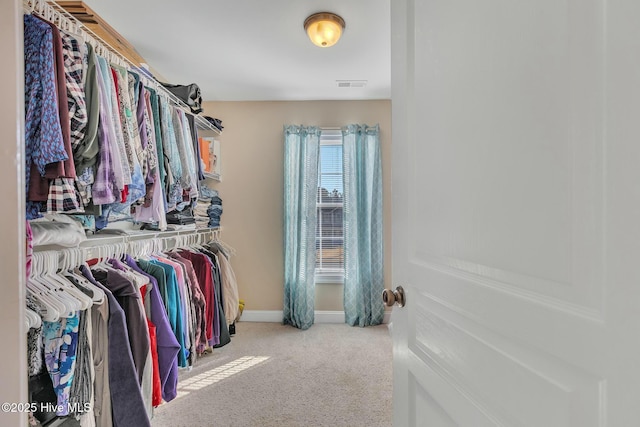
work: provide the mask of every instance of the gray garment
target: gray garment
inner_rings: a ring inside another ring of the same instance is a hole
[[[89,280],[104,291],[109,301],[108,329],[109,365],[103,369],[109,369],[109,377],[112,405],[113,427],[126,427],[130,426],[141,427],[150,427],[150,422],[145,410],[139,383],[131,351],[124,311],[110,290],[95,280],[92,273],[86,266],[82,266],[81,271]],[[146,359],[147,349],[144,353]]]
[[[149,352],[143,373],[141,385],[141,391],[143,399],[146,412],[149,419],[153,418],[153,362],[152,357],[150,349]]]
[[[88,407],[88,411],[76,412],[72,413],[80,420],[81,427],[95,427],[95,416],[93,412],[93,403],[94,393],[93,389],[94,379],[94,371],[92,351],[91,347],[92,331],[91,309],[87,309],[79,313],[78,338],[78,343],[76,353],[76,363],[74,373],[74,379],[71,388],[69,402],[74,404],[74,408],[78,409]],[[68,274],[66,278],[85,294],[90,297],[94,296],[94,292],[85,285],[86,281],[82,281],[77,277]]]
[[[78,338],[78,343],[76,353],[76,362],[73,382],[70,391],[69,401],[76,409],[83,408],[86,403],[88,407],[92,407],[93,395],[93,363],[89,338],[91,334],[91,310],[84,310],[79,313]],[[83,416],[89,411],[81,412],[77,411],[72,415]]]
[[[144,370],[141,385],[141,390],[143,397],[147,414],[150,420],[153,416],[153,361],[151,348],[150,346]],[[150,305],[150,299],[148,296],[153,285],[150,283],[146,285],[145,294],[143,298],[144,303],[143,308],[148,321],[151,318]]]
[[[36,375],[42,372],[44,366],[43,355],[42,324],[37,328],[29,328],[27,335],[27,341],[28,345],[27,349],[28,359],[28,372],[30,376]],[[27,291],[26,298],[26,306],[40,316],[42,312],[39,302]]]
[[[94,370],[94,403],[93,408],[97,427],[113,427],[111,397],[109,374],[108,330],[109,308],[109,304],[107,298],[101,304],[94,304],[92,307],[92,318],[91,316],[92,330],[91,344]]]
[[[99,148],[98,135],[99,109],[98,84],[96,70],[96,56],[92,46],[86,42],[86,60],[85,86],[84,88],[87,112],[87,125],[84,131],[84,136],[78,147],[74,148],[73,153],[75,167],[77,175],[81,175],[87,167],[94,167],[97,161]]]

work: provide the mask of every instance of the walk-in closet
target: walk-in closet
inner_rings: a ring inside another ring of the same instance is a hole
[[[24,318],[27,329],[28,399],[7,410],[27,414],[30,425],[149,426],[157,407],[177,398],[180,371],[190,372],[202,357],[231,343],[243,306],[232,265],[233,247],[224,242],[221,225],[222,199],[210,183],[221,178],[216,162],[223,125],[220,119],[202,114],[199,88],[160,83],[147,69],[135,64],[55,1],[29,0],[23,3],[25,102],[26,277]]]
[[[22,236],[20,316],[23,320],[24,374],[17,379],[22,400],[8,400],[2,412],[35,427],[76,426],[317,425],[319,417],[330,423],[385,425],[390,420],[391,348],[382,290],[390,275],[390,249],[381,243],[388,237],[390,206],[381,202],[390,189],[390,176],[381,173],[390,166],[390,104],[386,90],[375,89],[363,100],[326,93],[326,98],[266,95],[257,88],[245,95],[224,94],[229,82],[207,75],[216,66],[187,59],[163,37],[177,30],[178,16],[165,16],[166,6],[131,2],[127,16],[157,17],[166,29],[155,37],[152,50],[101,2],[22,0],[16,12],[19,23],[22,103],[18,112],[24,137],[18,182],[21,186],[17,231]],[[357,202],[359,175],[372,189],[373,237],[369,265],[361,266],[356,245],[346,257],[343,248],[363,238],[362,234],[345,235],[346,230],[361,230],[355,216],[342,219],[343,207]],[[313,44],[327,15],[345,28],[338,15],[311,12],[302,29],[303,50],[316,55],[321,49]],[[373,386],[344,388],[343,380],[367,369],[367,364],[377,367],[365,377]],[[304,409],[314,398],[316,380],[326,384],[326,398],[310,412]],[[342,163],[353,160],[354,171],[342,179]],[[373,159],[361,172],[356,159],[361,155]],[[210,55],[224,55],[222,45],[212,45]],[[353,82],[335,88],[366,87],[366,82]],[[190,418],[193,404],[204,409]],[[295,381],[308,383],[299,394]],[[371,151],[360,155],[360,145]]]
[[[0,12],[0,190],[2,210],[0,225],[0,426],[85,427],[453,427],[628,427],[640,425],[640,268],[640,167],[640,2],[636,0],[481,0],[3,0]]]

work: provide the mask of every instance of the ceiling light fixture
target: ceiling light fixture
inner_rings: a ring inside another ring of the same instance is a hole
[[[312,42],[319,47],[329,47],[337,43],[345,26],[345,21],[338,15],[328,12],[322,12],[320,13],[315,13],[307,18],[304,23],[304,28]]]

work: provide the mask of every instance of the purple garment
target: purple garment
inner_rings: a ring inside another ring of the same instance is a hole
[[[114,427],[126,427],[130,426],[151,427],[146,411],[131,352],[124,311],[112,293],[95,279],[89,269],[85,266],[81,266],[80,269],[85,277],[105,292],[108,299],[109,310],[108,331],[108,343],[109,359],[108,364],[110,389],[112,405],[113,423]]]
[[[178,370],[178,362],[177,357],[181,347],[172,331],[160,293],[157,281],[153,276],[147,273],[138,266],[134,259],[127,254],[124,261],[135,271],[143,275],[149,279],[152,285],[149,293],[151,304],[151,320],[156,327],[157,343],[157,349],[159,370],[162,388],[162,398],[167,402],[173,400],[177,394]]]
[[[136,107],[136,116],[138,124],[138,132],[140,136],[142,148],[145,149],[148,143],[147,136],[145,121],[145,110],[146,106],[145,97],[145,89],[143,84],[139,84],[137,97],[138,101]]]

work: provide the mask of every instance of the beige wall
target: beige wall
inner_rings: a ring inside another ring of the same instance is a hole
[[[27,401],[26,350],[24,316],[24,250],[25,230],[23,192],[23,139],[24,85],[23,69],[24,57],[22,43],[22,1],[12,0],[3,2],[0,18],[0,56],[3,60],[3,64],[0,68],[0,92],[4,96],[0,108],[0,169],[2,173],[0,181],[0,192],[3,196],[3,210],[0,231],[2,242],[0,249],[0,272],[2,276],[0,306],[0,341],[4,349],[0,355],[0,402],[18,403]],[[26,413],[10,413],[2,411],[0,417],[0,426],[26,426]]]
[[[239,285],[240,297],[245,300],[247,310],[282,310],[283,306],[283,128],[284,124],[313,125],[323,127],[337,127],[352,123],[380,125],[384,183],[385,259],[385,285],[390,288],[391,268],[390,168],[391,162],[391,104],[389,100],[368,101],[218,102],[204,103],[205,114],[223,120],[224,131],[219,138],[221,142],[222,182],[208,182],[211,187],[218,190],[223,201],[222,238],[238,252],[232,261]],[[342,311],[342,285],[324,284],[316,287],[316,310]]]

